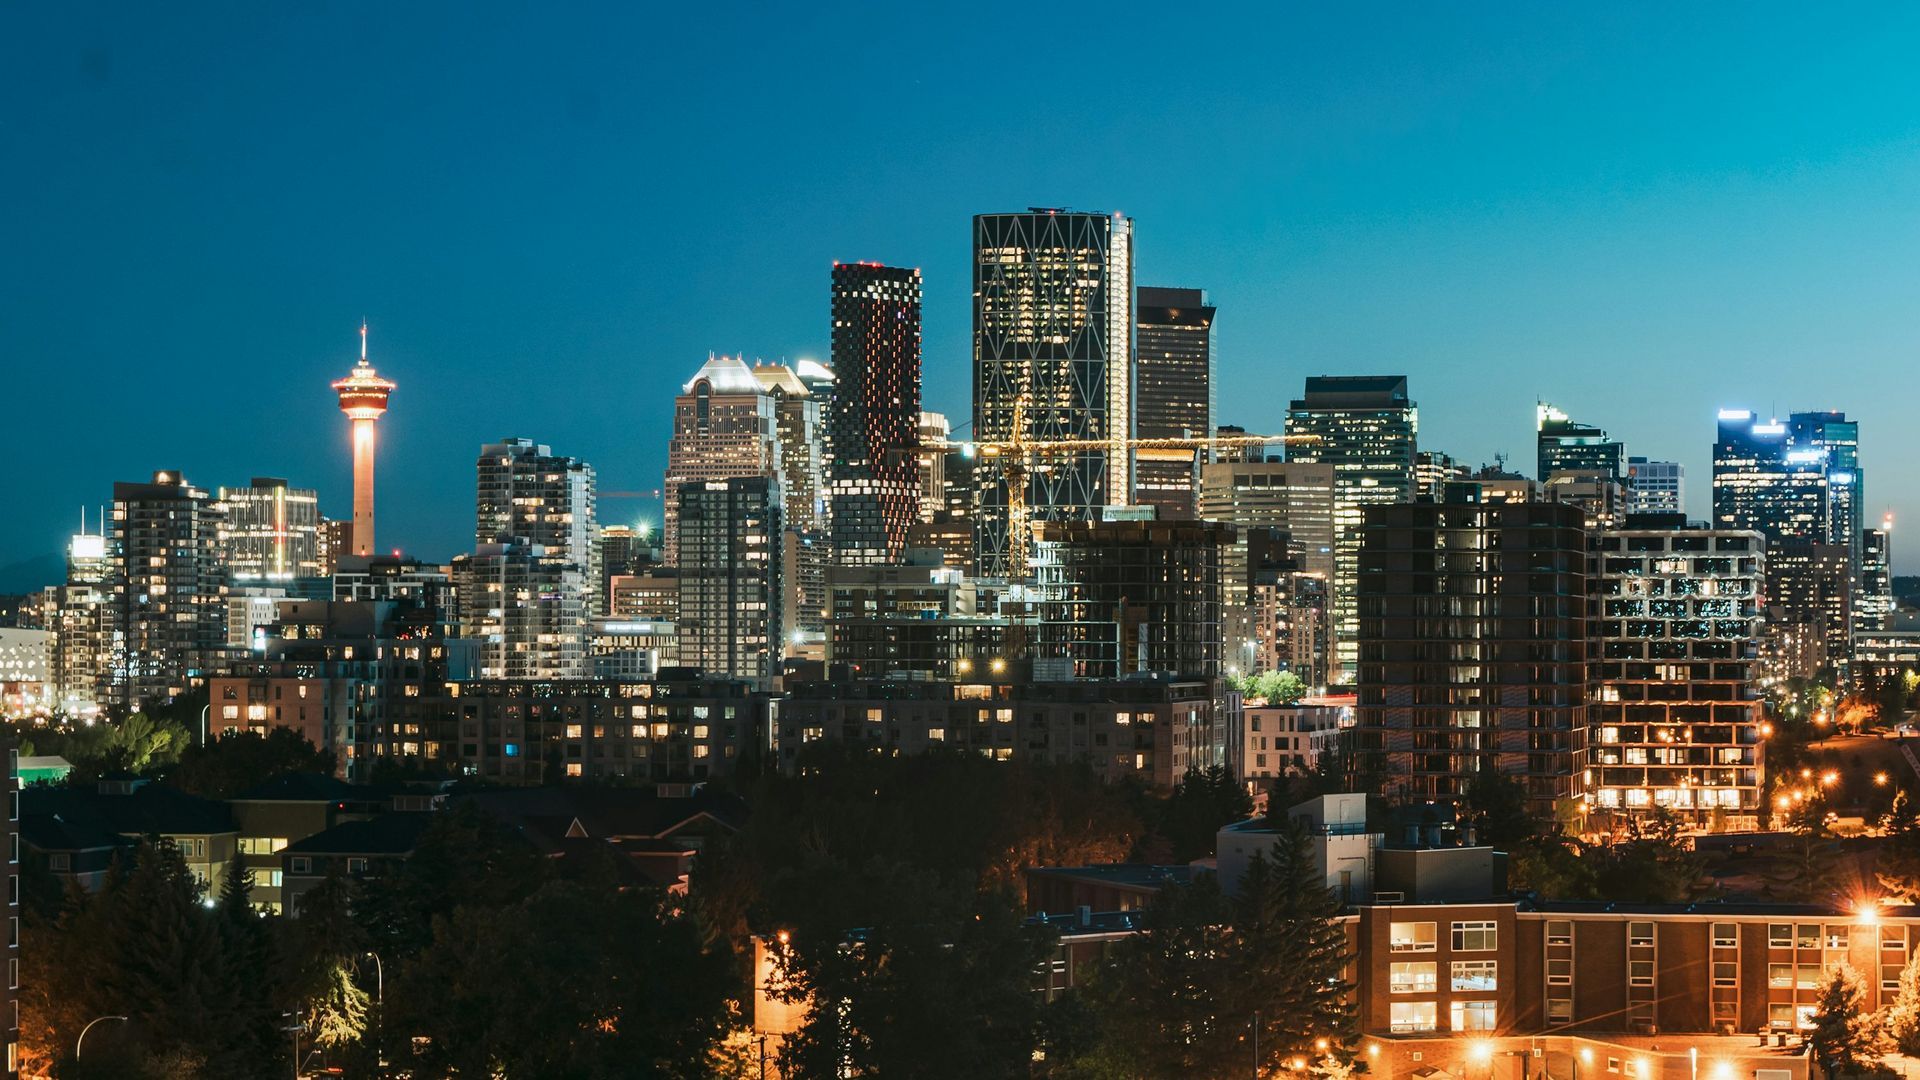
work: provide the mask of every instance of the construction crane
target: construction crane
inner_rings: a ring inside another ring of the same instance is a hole
[[[1197,451],[1221,448],[1264,446],[1276,443],[1294,445],[1321,441],[1317,435],[1243,435],[1191,437],[1159,437],[1108,439],[1038,439],[1027,437],[1023,394],[1015,399],[1012,439],[975,441],[970,444],[980,457],[995,459],[1007,494],[1007,539],[1009,576],[1022,577],[1027,573],[1031,538],[1031,523],[1027,502],[1027,481],[1037,459],[1116,450],[1139,451]]]

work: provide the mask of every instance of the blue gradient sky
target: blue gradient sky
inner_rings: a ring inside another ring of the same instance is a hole
[[[399,384],[381,446],[381,545],[442,559],[471,543],[473,459],[481,442],[521,434],[593,462],[608,490],[659,486],[673,389],[714,349],[775,358],[825,355],[830,261],[869,258],[924,268],[927,407],[967,415],[969,215],[1038,204],[1122,211],[1137,219],[1140,283],[1207,287],[1218,306],[1222,420],[1274,431],[1306,374],[1407,372],[1422,410],[1421,444],[1477,463],[1502,450],[1529,467],[1536,395],[1625,437],[1631,452],[1684,461],[1696,512],[1703,511],[1715,409],[1843,408],[1860,419],[1871,518],[1890,506],[1920,527],[1920,428],[1910,420],[1920,337],[1920,8],[1789,5],[1406,5],[1325,9],[1104,4],[1077,10],[990,4],[695,12],[696,5],[243,4],[183,6],[14,3],[0,7],[0,344],[14,461],[0,564],[58,551],[81,506],[107,500],[111,483],[167,466],[209,486],[277,474],[320,489],[329,513],[350,509],[346,427],[325,386],[351,363],[360,318],[371,320],[374,363]],[[1913,544],[1896,544],[1903,572],[1920,571]],[[606,518],[640,516],[631,502],[608,504]]]

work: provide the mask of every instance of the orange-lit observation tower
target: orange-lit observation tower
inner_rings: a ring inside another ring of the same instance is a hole
[[[387,409],[389,396],[396,384],[378,376],[367,360],[367,326],[362,323],[360,360],[347,377],[331,384],[338,395],[341,410],[351,419],[354,469],[352,536],[352,555],[371,556],[374,552],[374,491],[375,423]]]

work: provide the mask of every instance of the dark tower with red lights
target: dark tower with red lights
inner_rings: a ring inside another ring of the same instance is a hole
[[[921,392],[921,271],[862,262],[834,264],[832,275],[832,359],[836,382],[828,416],[830,532],[833,561],[842,564],[875,564],[896,561],[904,551],[908,529],[919,519],[918,434]]]

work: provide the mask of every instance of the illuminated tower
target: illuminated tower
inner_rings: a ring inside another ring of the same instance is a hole
[[[371,556],[374,552],[374,479],[375,423],[386,412],[388,398],[396,384],[378,376],[367,360],[367,328],[364,322],[361,331],[361,354],[359,362],[347,377],[331,384],[339,396],[340,408],[352,420],[354,457],[354,494],[352,528],[352,555]]]

